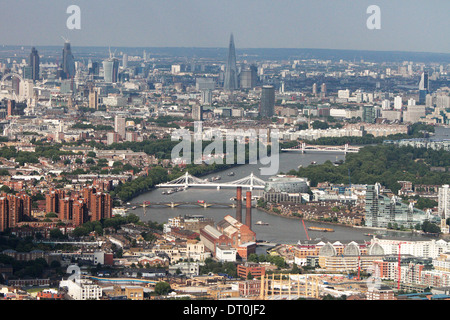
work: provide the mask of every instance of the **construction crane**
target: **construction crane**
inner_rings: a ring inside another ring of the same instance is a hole
[[[305,225],[304,221],[302,218],[302,222],[307,238],[307,240],[311,240],[311,239],[308,234],[307,229]]]
[[[360,278],[360,274],[361,266],[360,256],[358,256],[358,270],[357,279],[359,282]]]

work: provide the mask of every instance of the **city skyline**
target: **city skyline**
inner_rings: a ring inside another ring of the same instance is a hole
[[[441,0],[424,3],[417,1],[397,1],[393,3],[383,0],[376,3],[381,12],[381,30],[371,30],[366,27],[366,22],[370,16],[366,11],[372,3],[364,0],[351,5],[341,1],[310,3],[303,1],[287,1],[282,5],[268,1],[229,1],[226,6],[216,1],[197,0],[186,3],[177,1],[169,3],[146,2],[137,0],[130,4],[120,3],[107,3],[103,0],[94,2],[79,1],[81,21],[81,29],[68,30],[66,23],[70,15],[65,12],[71,4],[67,0],[55,3],[45,0],[38,3],[30,3],[26,5],[10,1],[0,15],[0,21],[5,25],[14,25],[14,28],[1,28],[0,35],[4,45],[59,45],[62,37],[68,38],[74,46],[167,47],[225,47],[230,33],[237,35],[236,48],[301,48],[425,52],[450,53],[450,47],[443,31],[450,29],[445,13],[450,5]],[[16,18],[19,14],[25,22],[37,16],[45,16],[49,18],[37,24],[18,24]],[[108,19],[112,16],[118,17],[114,19]]]

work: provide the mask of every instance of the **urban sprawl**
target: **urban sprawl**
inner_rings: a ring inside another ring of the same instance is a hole
[[[303,299],[326,300],[450,300],[450,65],[442,62],[400,61],[373,62],[360,59],[326,59],[299,57],[273,58],[236,52],[233,35],[223,55],[185,56],[144,49],[73,48],[67,39],[61,47],[0,47],[0,299],[23,300],[163,300],[180,299],[203,300],[242,299],[250,300]],[[249,172],[224,186],[233,190],[234,198],[224,197],[219,203],[227,205],[229,213],[217,220],[202,215],[198,208],[213,210],[198,185],[221,185],[220,173],[243,165],[225,161],[227,153],[206,152],[199,163],[170,157],[179,140],[172,139],[173,130],[186,129],[193,135],[195,121],[202,121],[202,141],[212,141],[214,132],[241,129],[244,135],[232,143],[248,145],[246,130],[279,131],[280,157],[287,153],[302,155],[330,153],[342,154],[346,160],[313,161],[267,177]],[[273,243],[257,235],[262,226],[273,227],[255,217],[257,210],[297,223],[299,232],[298,243]],[[180,194],[195,184],[197,197],[187,215],[169,216],[171,208],[181,204],[168,201],[166,194]],[[168,217],[164,222],[152,221],[151,214],[144,215],[155,203],[134,200],[150,192],[159,193],[159,205],[167,207]],[[360,231],[364,238],[328,240],[327,235],[342,227]]]

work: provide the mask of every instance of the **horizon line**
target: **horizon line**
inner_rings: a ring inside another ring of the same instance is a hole
[[[363,49],[348,49],[326,48],[317,48],[283,47],[248,47],[244,48],[234,48],[237,50],[274,50],[272,49],[281,50],[323,50],[350,51],[373,52],[411,53],[428,54],[450,55],[450,52],[442,52],[420,51],[396,50],[385,50]],[[114,48],[145,49],[155,48],[156,49],[177,49],[181,48],[188,49],[221,49],[228,50],[228,47],[199,46],[121,46],[99,45],[75,45],[72,49],[77,47],[82,48],[106,48],[110,47]],[[0,44],[0,46],[5,47],[36,47],[60,47],[64,45],[36,45],[4,44]]]

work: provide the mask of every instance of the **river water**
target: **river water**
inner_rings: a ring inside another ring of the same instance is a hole
[[[299,240],[303,242],[308,239],[301,220],[283,217],[270,214],[252,207],[252,229],[256,234],[256,239],[281,244],[296,244]],[[162,195],[163,189],[155,189],[133,199],[131,204],[141,204],[145,201],[156,202],[196,202],[203,199],[205,202],[232,203],[231,198],[236,195],[236,188],[223,188],[219,190],[215,188],[203,189],[192,187],[186,190],[168,195]],[[159,223],[166,223],[170,217],[189,215],[202,215],[212,219],[217,223],[226,215],[236,216],[236,209],[221,207],[210,208],[192,207],[165,208],[159,207],[147,207],[144,214],[143,208],[138,206],[135,210],[128,211],[140,216],[141,221],[155,221]],[[368,229],[354,228],[347,226],[332,225],[324,223],[305,221],[306,226],[332,227],[336,232],[307,231],[309,236],[312,240],[332,241],[333,242],[338,240],[342,242],[370,240],[372,238],[364,233],[376,233],[376,231]],[[329,160],[333,161],[345,159],[345,155],[341,153],[314,152],[302,154],[298,152],[285,152],[280,154],[280,162],[279,173],[286,173],[292,169],[297,169],[299,165],[308,166],[313,160],[319,164]],[[260,176],[260,170],[261,164],[247,164],[202,177],[207,178],[214,176],[222,176],[218,183],[237,180],[253,173],[263,180],[267,180],[270,176]],[[425,239],[424,237],[416,234],[400,232],[383,231],[385,238],[411,240]],[[268,225],[254,225],[259,220],[268,223]],[[245,202],[243,202],[242,216],[245,220]],[[252,194],[257,195],[263,191],[253,190]],[[235,176],[228,176],[228,172],[234,172]],[[247,189],[243,188],[244,195]]]

